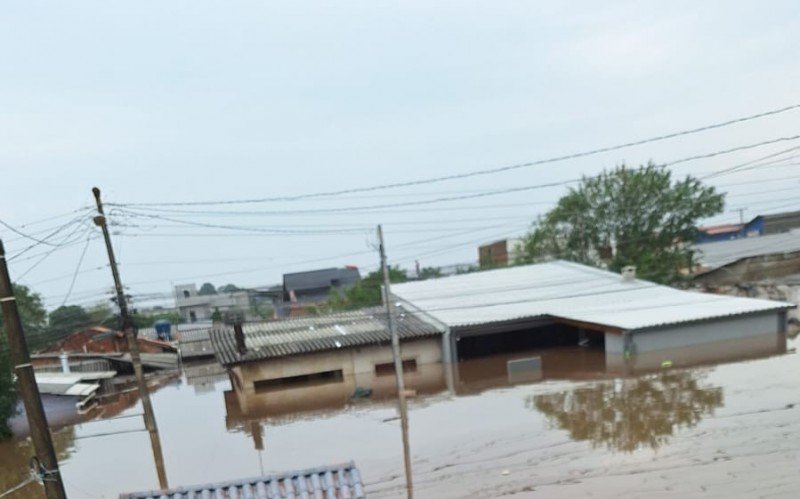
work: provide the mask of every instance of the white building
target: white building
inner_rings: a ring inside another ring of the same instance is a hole
[[[216,294],[200,295],[195,284],[175,285],[175,298],[176,308],[185,321],[190,323],[210,321],[216,309],[224,316],[231,313],[240,314],[246,319],[251,319],[249,293],[246,291],[220,292]]]

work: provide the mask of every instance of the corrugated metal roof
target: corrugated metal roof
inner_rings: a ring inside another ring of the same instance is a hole
[[[362,499],[366,497],[360,475],[353,462],[343,464],[232,481],[198,485],[158,491],[149,491],[120,494],[119,499],[173,499],[204,498],[227,499],[250,498],[306,498],[310,497],[332,499],[346,498],[351,499]]]
[[[243,329],[247,351],[242,357],[238,353],[236,347],[232,328],[211,331],[211,340],[218,360],[224,365],[228,365],[256,360],[373,344],[387,343],[391,340],[386,321],[386,310],[382,307],[372,307],[366,309],[319,316],[244,324]],[[405,339],[430,336],[440,334],[441,331],[409,314],[398,314],[396,321],[399,339]]]
[[[794,230],[789,232],[777,234],[735,239],[726,241],[707,243],[696,246],[698,262],[710,271],[735,262],[741,259],[757,256],[796,252],[800,251],[800,230]]]
[[[394,285],[392,291],[397,298],[408,303],[410,310],[417,309],[449,327],[459,327],[535,317],[556,317],[628,330],[741,314],[788,308],[790,304],[772,301],[689,292],[637,279],[626,281],[618,274],[565,261],[556,261],[547,263],[514,267]]]

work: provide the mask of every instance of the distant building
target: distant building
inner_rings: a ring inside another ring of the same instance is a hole
[[[744,229],[745,237],[756,235],[769,235],[787,232],[793,229],[800,228],[800,211],[794,211],[765,215],[759,215],[746,224]]]
[[[699,233],[696,240],[697,244],[711,243],[758,236],[779,234],[800,228],[800,211],[794,211],[764,215],[758,215],[748,222],[743,224],[731,224],[703,227],[699,228]]]
[[[224,316],[239,315],[244,319],[256,319],[251,314],[250,300],[248,291],[220,292],[216,294],[200,295],[195,284],[174,286],[176,308],[184,320],[190,323],[210,321],[216,309]]]
[[[502,266],[506,266],[514,260],[519,251],[518,247],[523,243],[522,239],[504,239],[480,246],[478,250],[479,256],[479,266],[482,268],[488,268]]]
[[[780,233],[698,245],[695,249],[697,265],[694,274],[694,282],[709,290],[727,294],[784,300],[800,305],[800,229]],[[798,314],[795,309],[791,314]]]
[[[742,229],[746,226],[743,224],[726,224],[722,225],[710,226],[699,228],[699,233],[697,237],[696,243],[700,244],[735,239],[742,237]]]
[[[331,289],[345,289],[357,283],[361,277],[359,271],[356,267],[346,267],[342,268],[330,268],[286,274],[283,277],[283,300],[289,302],[322,302],[327,300]]]

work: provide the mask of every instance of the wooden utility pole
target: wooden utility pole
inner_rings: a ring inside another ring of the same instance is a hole
[[[128,342],[130,356],[138,386],[140,397],[142,401],[144,422],[150,436],[152,450],[156,467],[160,488],[165,489],[169,488],[158,429],[149,393],[144,376],[141,360],[131,318],[129,314],[125,296],[113,250],[102,203],[100,196],[100,190],[96,187],[92,189],[94,195],[99,215],[94,218],[94,223],[102,229],[112,272],[121,319],[121,326]]]
[[[34,472],[42,472],[46,499],[67,499],[51,435],[41,400],[20,317],[16,300],[12,288],[3,245],[0,240],[0,298],[11,360],[15,370],[19,392],[25,406],[31,437],[36,455],[43,469]]]
[[[383,278],[383,297],[387,312],[387,321],[391,336],[392,349],[395,373],[402,433],[402,437],[407,495],[408,499],[413,499],[412,471],[410,451],[407,404],[404,381],[402,360],[397,330],[394,320],[393,306],[391,298],[390,279],[386,256],[382,227],[378,224],[377,231],[379,242],[380,259]]]

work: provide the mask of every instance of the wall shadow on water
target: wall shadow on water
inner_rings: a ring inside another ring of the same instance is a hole
[[[705,375],[701,370],[663,372],[637,378],[613,380],[562,392],[527,397],[526,405],[543,413],[553,426],[567,431],[572,439],[591,442],[594,449],[603,446],[612,451],[629,453],[642,448],[656,449],[665,444],[677,429],[694,427],[704,418],[723,405],[723,391],[721,387],[703,385]]]

